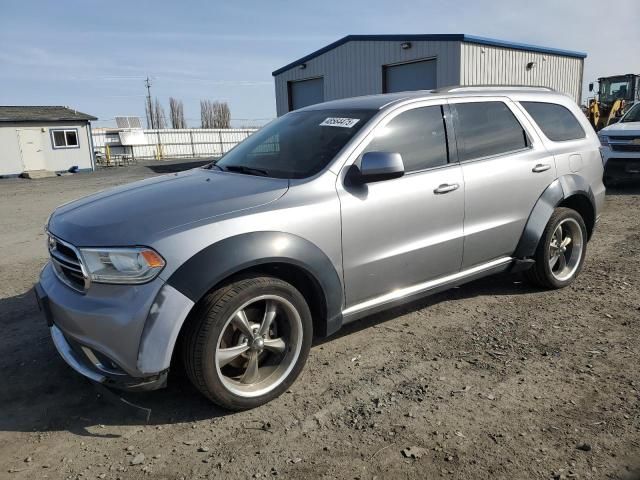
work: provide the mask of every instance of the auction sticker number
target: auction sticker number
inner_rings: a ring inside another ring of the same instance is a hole
[[[351,128],[358,123],[360,119],[347,118],[329,117],[324,120],[319,126],[328,126],[346,128]]]

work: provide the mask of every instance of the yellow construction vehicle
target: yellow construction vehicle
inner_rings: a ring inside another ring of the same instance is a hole
[[[588,116],[591,123],[597,131],[615,122],[636,102],[640,101],[640,75],[634,74],[605,77],[598,78],[598,90],[594,97],[588,99]],[[594,83],[589,83],[589,92],[593,92],[594,88]]]

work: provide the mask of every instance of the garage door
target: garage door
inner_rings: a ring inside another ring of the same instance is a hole
[[[320,103],[324,101],[324,92],[323,77],[300,81],[289,82],[289,110],[295,110],[310,105]]]
[[[437,87],[436,78],[436,59],[386,66],[384,67],[384,92],[387,93],[427,89],[433,89]]]

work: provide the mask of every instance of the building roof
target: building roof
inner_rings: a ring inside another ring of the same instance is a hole
[[[98,118],[63,106],[0,106],[0,122],[26,122],[49,121],[89,121],[96,120]]]
[[[587,53],[560,49],[506,41],[495,39],[464,34],[418,34],[398,35],[393,34],[389,35],[348,35],[334,42],[279,69],[272,72],[273,77],[277,75],[317,57],[350,41],[457,41],[512,49],[579,58],[586,58]]]

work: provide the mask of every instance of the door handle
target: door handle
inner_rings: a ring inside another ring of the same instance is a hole
[[[459,188],[459,184],[455,183],[453,184],[442,184],[435,189],[434,188],[434,193],[437,194],[442,194],[446,193],[451,192],[458,189]]]
[[[532,172],[537,173],[543,172],[548,170],[552,167],[548,164],[537,164],[532,170]]]

